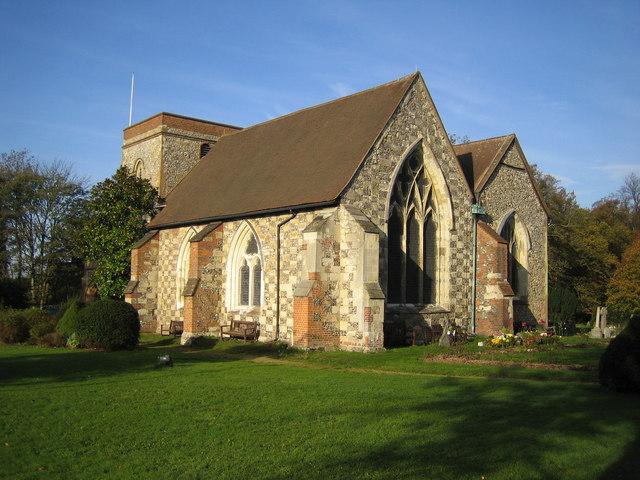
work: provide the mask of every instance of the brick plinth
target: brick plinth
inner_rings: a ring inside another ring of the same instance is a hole
[[[330,314],[332,305],[323,282],[315,279],[316,275],[312,272],[309,276],[313,285],[308,295],[304,297],[296,296],[294,300],[294,328],[293,337],[295,346],[306,348],[337,348],[340,344],[340,332],[331,318]]]

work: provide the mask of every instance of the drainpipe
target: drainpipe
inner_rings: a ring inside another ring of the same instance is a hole
[[[290,216],[277,224],[276,253],[276,264],[277,262],[276,271],[276,320],[274,341],[279,340],[280,322],[280,275],[281,271],[280,266],[281,252],[280,254],[281,246],[281,227],[288,223],[296,217],[297,213],[290,212]]]
[[[471,212],[473,218],[472,229],[472,235],[473,239],[472,246],[472,286],[471,319],[472,333],[476,333],[476,309],[477,271],[477,228],[478,216],[486,214],[486,212],[482,206],[476,203],[472,204]]]

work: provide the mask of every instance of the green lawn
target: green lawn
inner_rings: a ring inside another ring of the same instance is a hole
[[[640,467],[640,397],[606,393],[594,382],[594,371],[563,371],[429,362],[429,356],[442,353],[438,346],[415,347],[374,354],[335,352],[291,352],[267,345],[227,342],[206,348],[181,348],[166,338],[147,336],[143,345],[133,352],[93,352],[20,346],[0,346],[0,474],[5,478],[262,478],[367,478],[502,479],[546,478],[636,478]],[[588,365],[604,348],[599,343],[553,352],[536,352],[540,361],[573,364],[579,356]],[[177,361],[173,368],[154,369],[156,355],[169,351]],[[483,356],[472,344],[461,349],[460,355]]]

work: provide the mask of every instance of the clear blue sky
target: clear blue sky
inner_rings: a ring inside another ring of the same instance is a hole
[[[163,111],[245,126],[421,70],[448,130],[474,139],[516,132],[531,163],[560,178],[584,206],[617,189],[626,173],[640,170],[640,2],[517,1],[368,2],[332,1],[302,2],[126,1],[56,1],[0,0],[0,151],[27,148],[45,161],[57,158],[71,162],[77,172],[94,182],[110,175],[119,165],[122,130],[128,119],[130,72],[136,73],[134,122]]]

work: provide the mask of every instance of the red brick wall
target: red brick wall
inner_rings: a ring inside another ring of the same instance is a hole
[[[492,335],[499,334],[501,329],[513,330],[513,292],[507,281],[508,255],[508,247],[506,241],[499,236],[490,226],[483,222],[478,222],[477,237],[477,271],[476,276],[477,280],[476,297],[476,333],[483,335]]]

